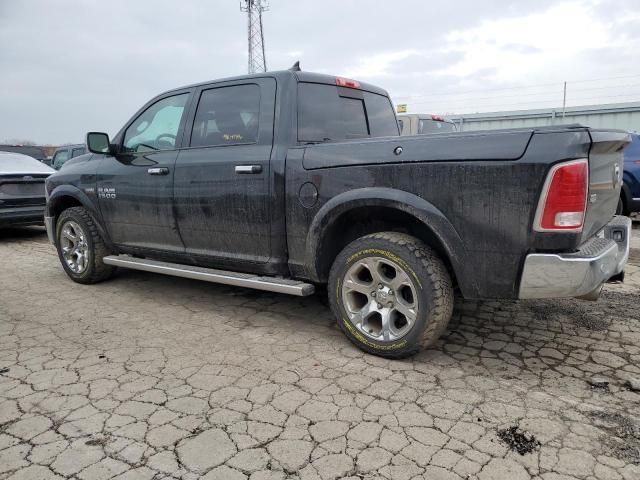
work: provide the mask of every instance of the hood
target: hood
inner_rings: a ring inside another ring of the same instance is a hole
[[[43,163],[29,156],[10,152],[0,152],[0,175],[33,174],[41,175],[44,174],[51,174],[56,171]]]

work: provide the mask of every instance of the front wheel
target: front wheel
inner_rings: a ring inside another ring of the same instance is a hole
[[[337,257],[331,269],[329,281],[329,299],[332,310],[342,330],[351,341],[364,351],[387,358],[401,358],[409,356],[434,343],[445,329],[451,317],[453,308],[453,290],[450,276],[443,262],[434,251],[413,236],[395,232],[383,232],[364,236],[350,243]]]
[[[60,261],[67,275],[75,282],[89,284],[100,282],[110,277],[116,268],[103,263],[103,258],[111,253],[108,249],[98,230],[94,220],[84,207],[72,207],[62,212],[57,222],[56,235],[56,245]]]

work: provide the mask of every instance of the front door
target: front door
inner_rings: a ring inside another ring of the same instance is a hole
[[[232,84],[204,87],[195,95],[199,98],[191,130],[185,134],[185,148],[179,152],[174,180],[174,200],[178,226],[188,254],[233,261],[265,263],[271,257],[270,226],[270,159],[272,146],[275,97],[275,79],[262,78]]]
[[[175,165],[184,125],[185,110],[190,94],[186,92],[164,97],[148,106],[130,124],[123,133],[117,156],[104,156],[98,167],[97,191],[101,212],[112,240],[116,244],[130,247],[177,252],[185,251],[177,228],[173,208],[173,184]]]

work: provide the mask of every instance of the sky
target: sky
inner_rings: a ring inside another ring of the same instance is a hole
[[[567,82],[567,106],[640,101],[640,0],[392,0],[271,0],[263,18],[268,70],[286,69],[299,59],[302,69],[344,76],[379,85],[388,90],[395,104],[406,103],[409,112],[449,114],[562,106],[564,81]],[[132,114],[150,98],[169,89],[192,83],[243,74],[247,71],[247,22],[236,0],[0,0],[0,140],[30,140],[42,144],[81,143],[87,130],[116,133]]]

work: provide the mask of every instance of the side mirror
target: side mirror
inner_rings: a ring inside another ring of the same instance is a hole
[[[108,134],[100,132],[88,132],[86,138],[86,143],[89,151],[93,153],[104,154],[111,154],[111,149],[110,142]]]

